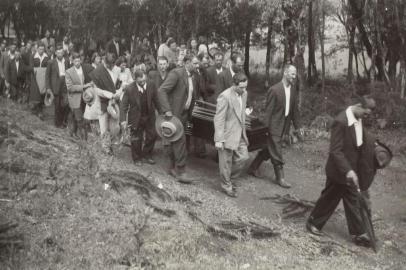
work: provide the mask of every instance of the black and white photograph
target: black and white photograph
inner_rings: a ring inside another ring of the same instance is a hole
[[[0,0],[0,270],[270,270],[277,269],[406,270],[406,0]]]

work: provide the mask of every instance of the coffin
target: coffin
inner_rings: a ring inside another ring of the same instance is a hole
[[[187,134],[207,140],[214,144],[214,127],[213,120],[216,110],[216,106],[217,105],[202,101],[196,101],[192,113],[192,118],[191,122],[186,129]],[[267,127],[257,118],[253,116],[246,116],[246,128],[247,136],[249,141],[249,145],[248,150],[253,151],[260,149],[266,146],[267,134]]]

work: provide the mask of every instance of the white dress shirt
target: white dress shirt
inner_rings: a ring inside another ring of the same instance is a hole
[[[285,117],[289,115],[290,105],[291,88],[291,86],[285,86],[284,84],[285,100]]]
[[[59,76],[65,76],[65,60],[63,57],[61,61],[60,62],[57,58],[57,62],[59,71]]]
[[[17,74],[18,74],[19,66],[19,61],[15,61]]]
[[[223,70],[222,66],[220,69],[218,69],[216,68],[217,75],[221,73]]]
[[[114,43],[118,56],[117,54],[117,58],[120,54],[119,47],[119,43],[114,41],[113,39],[113,45]]]
[[[353,113],[352,108],[352,106],[351,106],[346,109],[346,114],[348,121],[348,126],[350,126],[354,125],[355,130],[357,147],[361,146],[363,143],[363,136],[362,119],[359,119],[357,120]]]
[[[193,92],[193,81],[192,76],[187,70],[188,78],[188,88],[189,86],[188,92],[188,96],[185,104],[185,108],[186,110],[190,108]]]
[[[116,70],[115,71],[113,67],[113,70],[111,70],[105,66],[105,67],[107,70],[112,80],[114,85],[115,85],[118,77],[118,74]]]
[[[141,86],[137,84],[137,85],[139,92],[143,94],[146,89],[147,84],[145,82],[144,86]]]
[[[235,73],[232,68],[230,64],[230,69],[231,77],[233,78],[235,74]]]

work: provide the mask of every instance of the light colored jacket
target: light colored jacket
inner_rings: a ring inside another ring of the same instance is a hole
[[[94,99],[92,104],[87,104],[85,110],[84,114],[84,118],[88,120],[98,120],[99,118],[103,113],[101,109],[101,105],[100,98],[101,97],[108,99],[109,99],[113,98],[114,94],[108,91],[100,89],[100,88],[95,87],[88,91],[93,91],[93,95]]]
[[[234,89],[234,85],[224,91],[220,94],[217,100],[216,113],[214,117],[214,125],[215,129],[214,140],[216,142],[223,142],[226,149],[235,150],[237,149],[239,145],[242,137],[248,146],[248,141],[246,133],[245,122],[246,117],[245,112],[247,98],[247,94],[245,91],[242,95],[242,108],[241,108],[237,93]]]
[[[83,92],[84,82],[84,74],[82,74],[82,79],[77,72],[75,67],[74,66],[66,70],[65,75],[65,80],[67,88],[68,95],[68,99],[69,107],[72,109],[76,109],[80,108],[81,101]]]

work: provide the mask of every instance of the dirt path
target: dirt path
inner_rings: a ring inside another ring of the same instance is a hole
[[[379,173],[372,189],[373,210],[376,232],[379,239],[379,251],[376,255],[372,250],[354,246],[350,241],[346,227],[343,210],[338,210],[323,229],[331,237],[315,238],[304,231],[304,223],[308,213],[297,218],[281,219],[283,206],[261,198],[279,195],[291,194],[301,199],[315,201],[324,185],[324,165],[328,140],[313,141],[286,149],[286,177],[294,186],[288,190],[281,188],[270,181],[273,175],[271,166],[267,163],[262,165],[261,171],[265,178],[259,179],[243,175],[239,181],[238,198],[229,198],[219,190],[218,166],[212,159],[215,153],[213,148],[209,148],[209,158],[201,159],[190,156],[188,160],[188,169],[199,181],[194,185],[181,185],[165,173],[167,161],[159,141],[155,153],[157,164],[137,167],[132,164],[129,147],[118,147],[113,158],[102,155],[98,149],[96,137],[90,135],[90,141],[85,145],[70,139],[66,130],[53,128],[51,116],[42,122],[19,106],[12,105],[6,109],[0,110],[0,130],[2,138],[0,157],[0,198],[8,200],[0,201],[0,215],[11,218],[20,224],[18,231],[24,235],[24,248],[18,251],[0,249],[0,269],[141,269],[142,265],[146,269],[361,269],[405,269],[406,261],[406,206],[405,163],[399,153],[395,151],[395,159],[389,168]],[[254,222],[277,229],[281,235],[263,240],[256,240],[242,235],[240,240],[230,240],[207,229],[207,225],[215,225],[221,221]],[[141,176],[145,176],[144,180],[129,180],[127,187],[113,185],[115,179],[117,183],[125,183],[124,178]],[[168,195],[171,199],[165,200],[154,195],[161,184],[161,193]],[[147,183],[151,190],[139,189],[139,184]],[[190,213],[195,213],[206,225],[192,218]],[[151,203],[159,208],[151,213]],[[393,140],[392,146],[399,144],[399,140]],[[395,134],[393,138],[400,138],[400,134]]]

